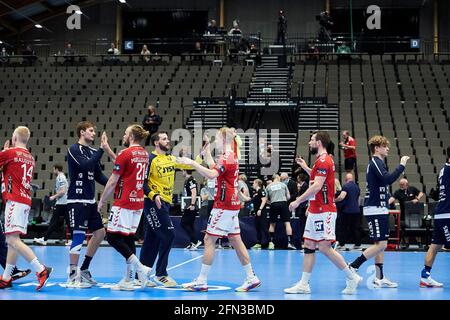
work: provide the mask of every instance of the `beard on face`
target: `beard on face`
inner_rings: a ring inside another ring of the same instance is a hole
[[[170,144],[167,144],[164,146],[160,144],[159,145],[160,149],[165,152],[169,151],[170,147]]]
[[[316,155],[318,152],[318,148],[316,147],[310,147],[310,152],[312,155]]]
[[[130,140],[128,139],[126,139],[123,144],[125,147],[129,147],[130,145]]]

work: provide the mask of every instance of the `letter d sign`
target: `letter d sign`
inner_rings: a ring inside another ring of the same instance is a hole
[[[371,14],[371,16],[369,16],[367,20],[366,25],[369,30],[377,29],[381,29],[381,10],[379,6],[375,5],[371,5],[367,8],[366,13]]]
[[[66,22],[66,25],[69,30],[73,30],[75,29],[80,30],[81,28],[81,15],[76,13],[77,11],[81,11],[80,10],[79,6],[74,5],[70,5],[67,9],[66,12],[67,14],[71,14],[68,18]]]

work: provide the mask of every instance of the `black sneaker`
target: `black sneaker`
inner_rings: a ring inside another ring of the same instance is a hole
[[[15,281],[28,275],[32,272],[31,271],[30,269],[22,270],[15,268],[14,268],[12,276],[11,274],[12,281]]]

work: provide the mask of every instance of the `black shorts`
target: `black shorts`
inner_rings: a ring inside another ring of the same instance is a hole
[[[276,223],[278,219],[278,215],[280,218],[283,222],[289,222],[291,214],[290,215],[289,208],[287,202],[274,202],[276,203],[271,203],[270,208],[269,217],[270,223]]]
[[[356,166],[356,158],[346,158],[344,161],[345,170],[354,170]]]
[[[378,215],[369,215],[365,216],[365,218],[368,224],[369,231],[369,235],[372,241],[376,242],[380,241],[384,241],[388,240],[389,236],[389,214],[382,214]]]
[[[444,219],[434,219],[434,225],[431,242],[432,244],[441,245],[446,245],[446,246],[450,245],[450,219],[446,218]]]
[[[82,231],[87,232],[88,229],[93,232],[98,230],[104,227],[100,213],[97,210],[97,204],[77,203],[68,203],[67,207],[69,218],[69,226],[72,231]]]

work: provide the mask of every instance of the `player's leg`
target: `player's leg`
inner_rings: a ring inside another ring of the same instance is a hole
[[[36,273],[38,280],[38,285],[35,290],[40,290],[46,283],[52,271],[52,268],[45,267],[39,260],[33,252],[20,238],[20,234],[27,234],[28,217],[30,209],[30,206],[24,204],[11,201],[7,201],[5,209],[8,222],[5,226],[6,242],[8,246],[8,251],[6,264],[4,273],[0,284],[0,288],[10,287],[17,260],[17,254],[19,254],[27,260],[32,266]]]
[[[277,220],[277,217],[276,204],[271,204],[269,214],[269,223],[270,221],[269,228],[269,244],[268,248],[269,250],[273,250],[274,248],[274,242],[275,228]]]
[[[156,275],[155,280],[158,284],[163,285],[166,287],[175,287],[177,284],[175,280],[168,276],[167,268],[168,264],[169,256],[175,236],[174,229],[172,222],[169,215],[169,204],[162,202],[161,209],[157,209],[156,212],[157,217],[160,223],[160,227],[155,229],[156,234],[160,240],[160,244],[158,254],[158,259],[156,265]]]
[[[376,256],[381,252],[385,250],[387,246],[387,240],[389,235],[389,231],[388,220],[389,216],[386,214],[379,215],[370,215],[365,217],[368,223],[369,231],[369,235],[372,240],[375,243],[368,248],[356,259],[349,265],[356,270],[366,261]]]
[[[197,242],[196,240],[195,231],[193,227],[193,223],[195,222],[195,216],[193,216],[192,211],[187,209],[186,208],[183,212],[183,216],[181,217],[181,221],[180,223],[183,229],[186,233],[188,236],[190,240],[190,244],[187,249],[191,249],[194,245],[195,246]],[[195,215],[195,211],[193,211],[194,213]]]
[[[207,278],[213,262],[215,254],[215,244],[217,240],[220,236],[218,235],[212,235],[205,232],[204,241],[204,249],[203,253],[202,264],[200,272],[197,278],[196,278],[191,282],[182,284],[182,288],[192,291],[208,291]],[[213,209],[211,214],[214,214],[215,209]]]
[[[287,248],[295,250],[296,248],[293,244],[291,223],[290,222],[291,214],[289,210],[287,202],[281,202],[280,205],[280,215],[285,227],[286,234],[288,239],[288,244]]]
[[[311,293],[310,284],[309,284],[312,273],[313,268],[315,264],[316,259],[315,255],[316,247],[316,242],[312,240],[306,239],[305,238],[303,246],[304,250],[303,267],[301,276],[300,280],[296,283],[292,287],[284,289],[284,292],[290,294],[307,294]]]
[[[141,248],[140,255],[140,261],[145,265],[152,268],[156,260],[158,253],[160,245],[160,240],[156,233],[156,229],[160,227],[160,223],[157,217],[156,212],[157,209],[153,202],[146,198],[144,200],[144,208],[143,212],[144,218],[144,227],[145,231],[144,236],[144,241]]]
[[[45,235],[44,236],[44,242],[40,244],[42,244],[46,245],[47,240],[48,240],[53,232],[58,229],[59,216],[59,212],[58,209],[55,208],[53,211],[52,218],[51,218],[49,226]],[[39,243],[41,242],[36,242]]]
[[[431,278],[431,270],[438,252],[444,245],[450,244],[446,235],[448,235],[448,229],[450,226],[450,219],[434,219],[434,225],[431,244],[426,254],[424,263],[424,267],[421,273],[420,287],[443,287],[443,283],[438,282]]]

